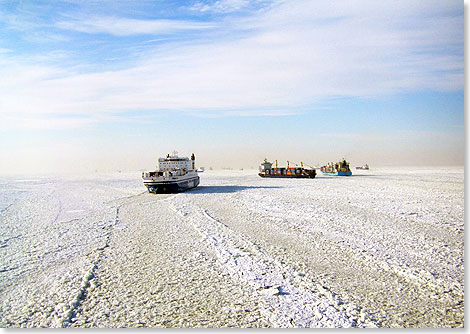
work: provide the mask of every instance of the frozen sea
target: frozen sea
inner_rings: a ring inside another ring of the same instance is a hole
[[[353,172],[352,177],[330,177],[318,175],[316,179],[266,179],[258,177],[255,171],[207,171],[200,174],[201,183],[198,188],[179,194],[148,194],[141,181],[140,172],[67,176],[14,176],[0,178],[0,327],[464,327],[464,172],[463,168],[384,168]]]

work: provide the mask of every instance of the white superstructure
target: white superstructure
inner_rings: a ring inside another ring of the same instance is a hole
[[[168,154],[165,158],[158,158],[158,169],[153,172],[143,172],[142,175],[143,181],[149,192],[166,192],[183,191],[190,188],[196,187],[199,183],[199,177],[196,170],[195,163],[195,157],[192,153],[191,158],[185,157],[179,157],[175,151],[172,155]]]
[[[183,169],[190,171],[188,170],[195,170],[195,165],[194,154],[191,156],[192,160],[191,160],[187,157],[178,157],[175,152],[170,157],[169,153],[166,158],[159,158],[158,162],[159,162],[158,170],[161,171],[184,170]]]

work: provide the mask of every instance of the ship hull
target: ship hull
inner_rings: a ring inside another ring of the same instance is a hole
[[[322,172],[324,175],[337,176],[351,176],[352,174],[353,173],[349,171],[347,172],[340,171],[338,172],[326,172],[322,171]]]
[[[280,175],[266,174],[260,173],[258,174],[260,177],[273,178],[315,178],[315,175]]]
[[[186,178],[182,180],[168,181],[144,181],[144,184],[147,188],[150,193],[174,193],[181,192],[197,187],[199,184],[199,180],[200,180],[199,176],[190,178]]]

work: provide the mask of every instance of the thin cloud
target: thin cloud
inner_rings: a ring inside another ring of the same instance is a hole
[[[97,71],[89,73],[72,73],[67,67],[43,66],[18,61],[13,68],[0,68],[0,78],[10,77],[8,84],[0,85],[0,108],[4,114],[16,115],[79,114],[116,113],[134,110],[187,112],[212,117],[216,115],[282,115],[303,112],[320,101],[331,96],[371,96],[423,90],[454,91],[463,89],[464,82],[463,39],[463,7],[460,13],[454,2],[422,2],[410,4],[406,2],[351,2],[336,3],[301,1],[286,1],[246,17],[226,18],[223,24],[211,22],[206,23],[176,20],[142,20],[114,17],[95,17],[88,19],[60,21],[56,24],[59,28],[90,33],[103,33],[116,36],[169,33],[178,33],[184,30],[203,31],[219,26],[212,34],[182,42],[162,42],[157,46],[149,45],[131,65],[126,64],[119,70]]]
[[[89,118],[73,118],[53,117],[47,116],[49,117],[8,117],[2,121],[5,122],[4,126],[7,125],[9,129],[21,128],[31,130],[57,130],[79,128],[90,126],[97,123],[97,121],[93,119]]]
[[[196,11],[204,12],[225,13],[230,13],[247,7],[251,4],[249,0],[219,0],[212,3],[202,2],[197,2],[189,9]]]
[[[66,30],[71,30],[91,34],[104,33],[116,36],[146,35],[161,34],[166,34],[190,30],[200,30],[213,28],[216,26],[212,23],[177,20],[142,20],[118,17],[94,17],[78,20],[58,21],[55,27]]]

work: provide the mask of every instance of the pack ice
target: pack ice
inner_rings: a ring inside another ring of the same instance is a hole
[[[384,168],[357,172],[346,178],[319,175],[314,179],[261,179],[252,171],[205,171],[200,186],[187,192],[175,194],[149,194],[142,183],[139,172],[69,176],[0,177],[0,327],[360,327],[464,327],[464,168]]]

